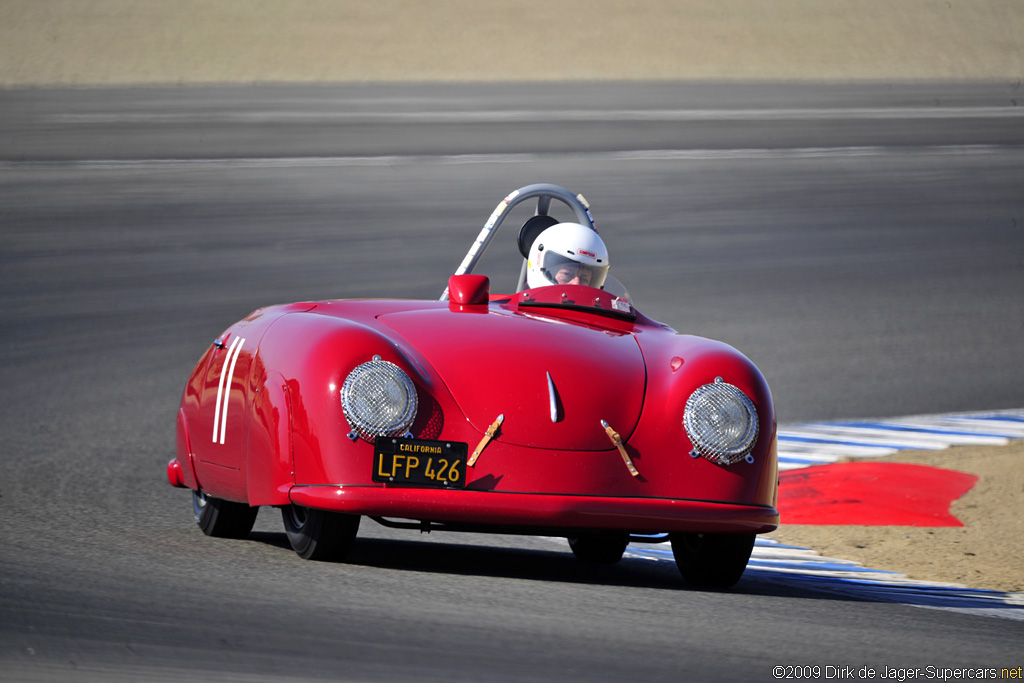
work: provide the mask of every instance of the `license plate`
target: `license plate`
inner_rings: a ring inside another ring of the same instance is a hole
[[[465,488],[468,444],[454,441],[439,441],[393,437],[378,437],[375,441],[375,450],[372,481],[381,483],[404,484],[425,487]]]

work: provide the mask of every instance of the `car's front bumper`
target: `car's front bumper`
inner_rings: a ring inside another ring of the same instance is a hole
[[[774,507],[696,500],[515,493],[487,491],[361,486],[299,486],[291,489],[290,498],[295,505],[367,516],[484,526],[506,526],[569,529],[620,530],[638,533],[691,532],[716,533],[765,533],[777,529],[780,514]]]

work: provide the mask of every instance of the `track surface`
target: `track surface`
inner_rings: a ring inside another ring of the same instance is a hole
[[[534,182],[555,182],[587,195],[613,256],[613,268],[644,312],[684,331],[729,341],[759,364],[772,386],[781,422],[1021,407],[1024,314],[1024,120],[1006,87],[649,86],[392,87],[0,92],[0,365],[4,379],[0,471],[0,677],[12,680],[525,680],[769,680],[775,664],[1016,667],[1024,624],[854,600],[751,576],[729,593],[687,591],[671,565],[630,559],[611,569],[583,568],[559,545],[543,539],[395,533],[365,522],[350,564],[303,563],[288,549],[276,510],[263,510],[251,541],[205,539],[192,523],[187,495],[163,482],[181,386],[200,353],[225,326],[263,304],[312,298],[437,296],[494,205],[513,188]],[[517,272],[510,230],[483,263],[497,290],[511,287]]]

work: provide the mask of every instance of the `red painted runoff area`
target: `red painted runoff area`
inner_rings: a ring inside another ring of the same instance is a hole
[[[978,477],[968,473],[921,465],[896,463],[848,462],[787,471],[780,474],[779,497],[779,510],[783,524],[940,527],[964,525],[950,512],[951,503],[962,496],[974,486]]]

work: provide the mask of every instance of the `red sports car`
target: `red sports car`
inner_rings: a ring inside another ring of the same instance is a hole
[[[249,534],[259,506],[280,507],[288,540],[303,559],[342,559],[353,545],[362,516],[396,528],[526,534],[567,538],[573,554],[585,562],[618,562],[630,542],[669,542],[682,575],[690,585],[725,587],[742,576],[756,536],[778,526],[776,424],[771,393],[761,373],[745,356],[723,343],[680,333],[639,313],[619,282],[607,274],[608,261],[585,199],[555,185],[537,184],[510,193],[495,209],[440,300],[333,300],[261,308],[224,331],[201,358],[187,381],[177,418],[176,456],[166,467],[170,484],[191,489],[196,522],[207,535],[240,538]],[[513,205],[536,199],[536,210],[521,229],[518,242],[524,261],[517,293],[491,295],[488,278],[471,272]],[[553,199],[569,208],[575,221],[562,224],[549,214]]]

